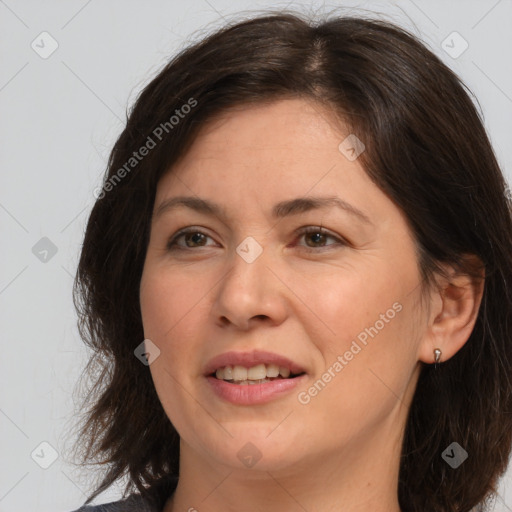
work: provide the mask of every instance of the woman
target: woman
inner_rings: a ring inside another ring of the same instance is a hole
[[[343,17],[311,23],[297,15],[278,12],[226,27],[176,56],[141,93],[111,154],[107,177],[89,219],[75,285],[82,337],[94,349],[100,372],[79,441],[86,440],[84,457],[110,466],[86,504],[126,473],[130,497],[111,504],[109,510],[194,511],[255,510],[434,511],[482,510],[506,469],[512,441],[512,332],[512,222],[505,181],[475,107],[458,78],[414,36],[391,24],[377,20]]]

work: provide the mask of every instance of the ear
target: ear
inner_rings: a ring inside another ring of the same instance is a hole
[[[442,265],[448,277],[438,277],[437,281],[438,285],[437,289],[431,293],[429,317],[424,338],[419,347],[418,359],[426,363],[431,364],[435,362],[434,349],[439,348],[442,353],[440,359],[441,363],[449,359],[459,351],[467,341],[474,327],[483,295],[485,280],[485,269],[480,259],[474,255],[466,255],[465,258],[478,275],[478,277],[473,277],[456,271],[452,266]]]

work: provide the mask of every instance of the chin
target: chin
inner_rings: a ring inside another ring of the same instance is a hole
[[[301,456],[297,449],[298,442],[294,442],[290,436],[281,437],[277,435],[272,439],[273,433],[268,437],[268,428],[263,435],[250,435],[247,430],[242,434],[228,439],[224,442],[216,445],[216,449],[211,451],[212,457],[220,463],[233,469],[238,471],[245,468],[252,471],[273,471],[280,470],[295,464],[300,460]]]

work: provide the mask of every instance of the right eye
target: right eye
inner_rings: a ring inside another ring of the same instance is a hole
[[[171,237],[168,242],[166,247],[168,251],[179,250],[186,250],[190,249],[194,247],[180,245],[176,242],[182,238],[183,238],[186,244],[190,239],[193,244],[199,244],[207,238],[212,238],[200,231],[196,228],[191,227],[181,230]],[[201,247],[206,245],[195,245],[195,247]],[[189,235],[196,235],[194,236],[187,236]]]

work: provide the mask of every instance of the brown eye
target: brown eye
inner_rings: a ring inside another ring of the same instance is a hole
[[[328,248],[332,246],[348,245],[338,237],[331,234],[321,228],[310,227],[303,230],[299,232],[300,238],[304,237],[306,241],[309,237],[311,244],[307,244],[306,251],[314,251],[315,249],[319,249]],[[336,243],[330,244],[325,245],[326,240],[329,238],[336,241]]]
[[[309,227],[298,232],[299,237],[311,242],[306,242],[306,246],[300,244],[306,251],[319,252],[322,250],[328,250],[333,246],[335,247],[346,246],[347,244],[344,240],[320,228],[314,227]],[[176,250],[186,250],[198,247],[207,247],[206,240],[212,238],[195,228],[188,228],[180,231],[171,237],[167,245],[167,250],[171,251]],[[185,239],[185,245],[176,243],[181,239]],[[336,243],[326,244],[327,239],[332,239]]]
[[[188,228],[189,229],[182,230],[172,237],[167,244],[167,250],[182,249],[187,249],[197,247],[207,247],[204,243],[209,236],[196,229]],[[185,246],[177,243],[178,239],[179,240],[183,238],[185,241]]]

